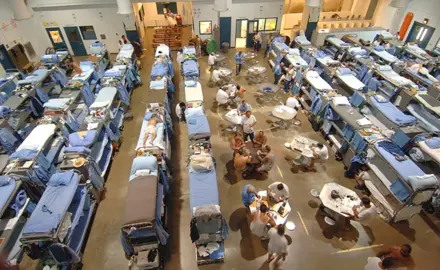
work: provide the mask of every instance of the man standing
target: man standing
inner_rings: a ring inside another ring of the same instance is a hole
[[[236,68],[236,76],[238,76],[241,70],[242,66],[242,65],[244,62],[244,56],[242,52],[243,51],[240,51],[235,54]]]
[[[287,93],[288,93],[291,87],[292,83],[292,79],[294,75],[295,71],[294,70],[293,65],[289,65],[287,72],[285,76],[284,87],[284,92]]]
[[[245,115],[243,116],[242,121],[244,136],[244,141],[247,141],[248,137],[249,137],[252,142],[254,139],[254,130],[253,128],[257,121],[255,117],[256,116],[251,115],[251,111],[246,111]]]
[[[283,225],[281,225],[277,228],[271,228],[268,233],[268,234],[270,238],[268,245],[268,257],[267,262],[269,263],[275,258],[274,253],[276,256],[275,264],[279,264],[278,263],[282,258],[284,262],[285,261],[287,254],[287,253],[288,242],[285,236],[285,229]]]
[[[211,53],[208,58],[208,65],[210,66],[210,70],[211,72],[214,68],[215,63],[216,59],[216,57],[214,53]]]
[[[283,71],[284,63],[280,63],[280,64],[275,65],[274,72],[275,81],[274,82],[275,85],[278,85],[280,79],[283,74]]]

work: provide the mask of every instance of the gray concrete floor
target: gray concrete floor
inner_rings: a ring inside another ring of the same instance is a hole
[[[323,168],[320,164],[316,173],[292,172],[286,157],[292,156],[292,152],[282,146],[298,133],[323,142],[322,136],[312,130],[310,124],[302,113],[297,116],[302,122],[302,126],[285,130],[270,130],[268,113],[275,104],[285,101],[287,97],[281,92],[270,101],[257,102],[256,85],[247,85],[244,76],[244,70],[240,76],[234,78],[235,82],[246,87],[247,91],[245,99],[251,104],[258,122],[255,129],[264,129],[268,136],[268,143],[276,151],[276,165],[270,173],[267,179],[244,180],[234,172],[229,147],[229,135],[225,129],[227,123],[222,117],[226,110],[217,108],[213,104],[217,88],[208,86],[209,73],[207,65],[207,56],[199,60],[201,70],[201,78],[204,94],[206,112],[210,122],[214,155],[217,161],[217,177],[222,211],[230,227],[230,237],[225,243],[226,255],[224,264],[208,265],[199,268],[208,269],[273,269],[273,264],[269,265],[265,262],[267,254],[267,244],[252,236],[241,200],[241,192],[244,185],[251,183],[261,189],[266,189],[271,182],[282,181],[289,185],[291,196],[290,202],[292,211],[289,217],[296,225],[296,230],[287,233],[289,241],[289,254],[286,261],[280,268],[287,269],[363,269],[369,256],[374,256],[381,246],[409,243],[413,246],[413,256],[417,269],[438,269],[440,249],[438,229],[432,227],[419,215],[414,217],[408,222],[395,225],[388,224],[379,218],[372,225],[373,237],[368,236],[361,225],[353,221],[351,230],[347,232],[336,231],[326,226],[318,212],[318,201],[311,196],[309,192],[312,188],[320,189],[325,183],[336,182],[353,189],[353,180],[345,179],[343,165],[333,159],[333,155]],[[107,192],[97,211],[84,254],[84,269],[127,269],[127,261],[121,247],[119,237],[120,221],[126,194],[129,173],[134,155],[134,149],[139,133],[145,109],[146,103],[157,100],[157,93],[148,89],[153,53],[149,52],[142,60],[144,68],[141,72],[144,85],[135,90],[132,99],[132,111],[135,118],[131,121],[126,121],[123,133],[124,142],[119,152],[115,155],[106,186]],[[175,124],[175,139],[173,151],[174,179],[170,209],[170,221],[168,225],[171,236],[167,261],[167,269],[197,269],[194,246],[189,238],[190,224],[188,171],[186,167],[187,149],[187,133],[186,124]],[[184,91],[176,87],[175,101],[184,101]],[[227,65],[234,69],[233,50],[228,53]],[[179,73],[176,65],[176,86],[178,86]],[[273,77],[268,70],[268,77],[271,82]],[[267,61],[260,59],[262,65],[267,65]]]

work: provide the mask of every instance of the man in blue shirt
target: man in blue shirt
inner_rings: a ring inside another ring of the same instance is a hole
[[[235,54],[236,66],[236,76],[238,76],[241,70],[242,65],[244,62],[244,56],[242,52],[243,51],[239,51],[239,52]]]
[[[253,203],[257,197],[258,199],[259,197],[256,192],[256,188],[250,184],[246,185],[245,185],[243,190],[242,193],[242,201],[245,207],[249,208],[249,205]]]
[[[245,100],[244,101],[243,99],[241,104],[238,108],[239,112],[244,114],[245,113],[248,111],[251,111],[251,108],[249,104],[247,104]]]
[[[274,75],[275,79],[274,84],[277,85],[278,85],[280,79],[283,74],[283,71],[284,63],[279,63],[281,64],[277,64],[274,69]]]

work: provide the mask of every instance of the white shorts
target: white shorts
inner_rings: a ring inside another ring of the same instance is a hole
[[[156,132],[156,126],[152,125],[148,125],[146,130],[148,133],[152,133]]]

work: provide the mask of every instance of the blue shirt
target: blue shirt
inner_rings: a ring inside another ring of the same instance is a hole
[[[235,56],[236,64],[243,64],[244,61],[243,60],[244,56],[243,58],[243,54],[241,55],[238,54],[240,53],[236,53]]]
[[[282,75],[282,69],[280,65],[276,65],[274,70],[274,74],[277,75]]]
[[[239,111],[242,112],[250,111],[251,109],[249,105],[249,104],[246,103],[245,105],[241,104],[240,105],[238,108]]]
[[[242,193],[242,199],[244,206],[249,207],[250,204],[254,201],[255,201],[255,194],[253,193],[248,193],[247,190],[249,186],[252,186],[249,184],[247,185],[245,185],[243,190]]]

